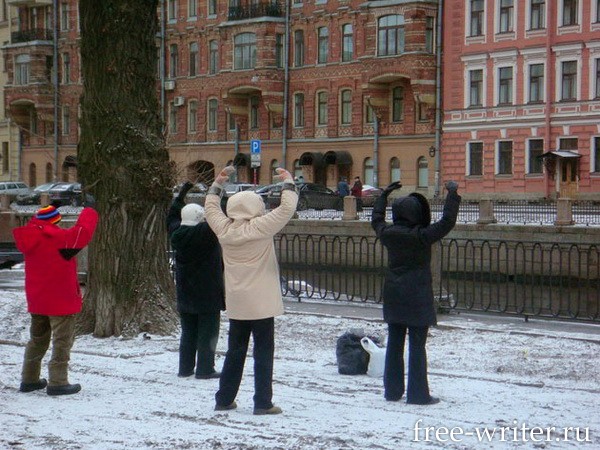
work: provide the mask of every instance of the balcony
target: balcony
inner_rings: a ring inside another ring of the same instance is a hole
[[[15,31],[11,33],[11,44],[37,41],[53,41],[53,32],[51,29],[39,28],[34,29]]]
[[[229,7],[228,20],[232,21],[256,18],[261,17],[284,17],[284,11],[282,6],[279,2],[273,1],[266,1],[246,5],[234,6]]]
[[[53,0],[6,0],[6,4],[9,6],[20,7],[33,7],[50,6],[53,4]]]

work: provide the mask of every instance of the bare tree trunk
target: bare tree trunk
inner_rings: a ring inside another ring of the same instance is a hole
[[[166,212],[169,204],[173,173],[162,133],[156,85],[157,51],[156,41],[158,0],[80,0],[82,74],[84,81],[84,92],[81,102],[82,112],[80,144],[78,154],[79,172],[86,191],[92,193],[96,199],[100,220],[96,235],[90,249],[88,285],[78,331],[102,337],[143,332],[168,333],[174,331],[176,323],[174,286],[169,274],[167,254]]]

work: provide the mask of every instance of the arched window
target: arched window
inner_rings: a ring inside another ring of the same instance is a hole
[[[188,133],[193,133],[197,131],[198,111],[198,102],[194,100],[188,103]]]
[[[216,99],[210,99],[208,102],[208,131],[212,132],[217,131],[217,112],[218,104]]]
[[[178,75],[178,66],[179,62],[178,55],[178,46],[175,44],[171,44],[169,48],[170,59],[169,70],[169,77],[172,78],[176,78]]]
[[[317,125],[322,126],[327,124],[327,120],[328,116],[327,111],[327,106],[328,99],[327,92],[322,91],[317,93]]]
[[[378,19],[378,56],[382,56],[397,55],[404,52],[404,42],[405,38],[404,27],[404,16],[400,15],[387,15]]]
[[[352,91],[348,89],[341,91],[340,101],[341,103],[340,107],[341,109],[340,120],[342,125],[350,125],[352,120]]]
[[[193,42],[189,44],[189,77],[197,76],[198,74],[199,51],[199,47],[197,42]]]
[[[352,24],[344,24],[342,27],[342,61],[345,62],[353,60],[353,33]]]
[[[317,64],[323,64],[327,63],[328,57],[329,36],[329,32],[327,27],[319,27],[318,30],[318,57]]]
[[[47,163],[46,166],[46,171],[45,178],[46,182],[51,182],[53,179],[53,167],[51,163]]]
[[[274,178],[276,174],[275,169],[280,167],[279,163],[277,159],[275,159],[271,161],[271,164],[270,169],[271,167],[270,173],[270,177],[271,183],[275,183],[275,182]]]
[[[364,161],[363,176],[364,184],[374,185],[374,167],[372,158],[366,158]]]
[[[400,181],[401,179],[401,175],[400,162],[398,158],[397,157],[393,157],[390,161],[390,182]]]
[[[428,164],[426,157],[420,157],[417,162],[418,174],[418,188],[428,188],[429,175]]]
[[[256,63],[256,35],[253,33],[242,33],[235,36],[234,41],[234,69],[250,69],[255,67]]]
[[[294,170],[294,179],[299,181],[301,176],[303,180],[303,175],[302,166],[300,165],[300,161],[299,159],[295,159],[293,164]]]
[[[396,87],[392,89],[392,122],[400,122],[403,120],[404,108],[404,87]]]
[[[36,164],[32,162],[29,166],[29,185],[34,188],[37,184],[36,168]]]
[[[215,40],[211,40],[209,44],[209,74],[215,74],[218,70],[219,63],[218,65],[219,58],[218,49],[218,42]]]

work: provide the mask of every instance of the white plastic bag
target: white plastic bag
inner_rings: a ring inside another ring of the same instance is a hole
[[[383,376],[384,372],[385,364],[385,359],[386,349],[377,346],[370,338],[365,336],[361,340],[361,345],[370,355],[367,373],[369,376],[378,378]]]

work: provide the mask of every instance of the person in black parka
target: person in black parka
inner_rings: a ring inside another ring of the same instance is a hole
[[[187,377],[194,374],[197,379],[219,378],[220,373],[215,370],[215,352],[219,335],[220,311],[225,310],[223,271],[221,249],[217,238],[206,222],[204,216],[204,208],[196,204],[185,205],[184,199],[192,184],[186,182],[172,205],[167,216],[167,225],[172,247],[175,252],[175,272],[177,295],[177,307],[180,317],[182,332],[180,340],[178,377]]]
[[[388,252],[388,266],[385,277],[383,293],[383,314],[389,331],[384,374],[384,388],[386,401],[399,401],[405,392],[404,375],[404,344],[407,331],[409,335],[409,352],[407,403],[414,404],[436,404],[440,400],[430,395],[427,377],[427,360],[425,347],[429,326],[436,325],[436,317],[432,284],[431,261],[431,246],[449,233],[455,225],[461,198],[457,193],[458,183],[449,180],[445,185],[448,192],[444,206],[442,218],[437,222],[431,224],[430,208],[426,198],[417,193],[395,199],[392,204],[393,224],[386,224],[385,218],[388,194],[402,186],[400,182],[391,183],[376,201],[373,209],[371,225]]]

